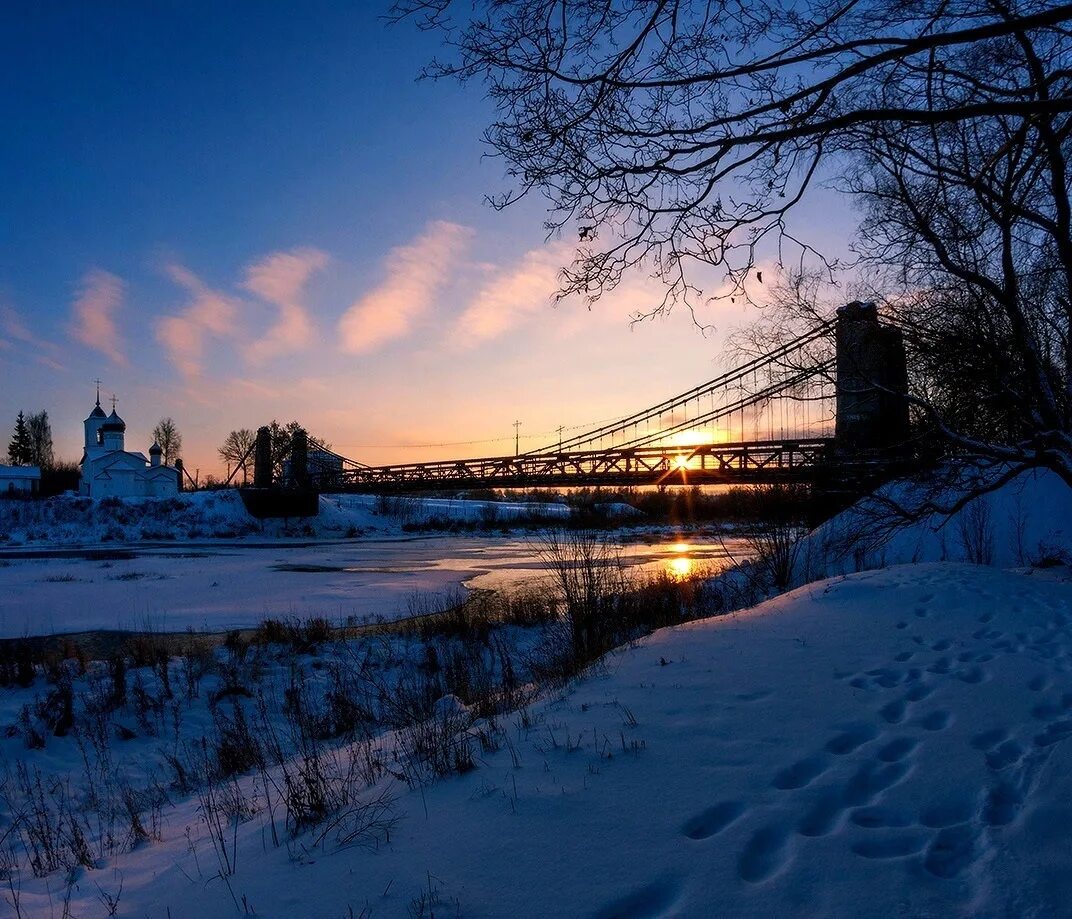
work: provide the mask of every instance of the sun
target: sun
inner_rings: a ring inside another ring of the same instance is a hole
[[[690,458],[686,455],[682,454],[675,457],[674,462],[675,467],[679,469],[683,469],[687,467]]]

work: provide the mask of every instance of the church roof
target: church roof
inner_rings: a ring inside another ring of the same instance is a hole
[[[106,417],[104,412],[100,404],[100,381],[97,379],[96,402],[95,406],[87,420],[97,418]]]
[[[125,432],[126,428],[125,423],[113,408],[112,412],[107,418],[106,422],[101,427],[101,431],[116,431]]]

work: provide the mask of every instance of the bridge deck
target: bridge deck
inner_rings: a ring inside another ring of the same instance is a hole
[[[383,493],[440,489],[625,486],[773,483],[811,481],[831,462],[833,438],[801,439],[712,444],[683,447],[642,447],[623,449],[553,452],[512,456],[364,467],[317,476],[313,484],[325,493],[353,491]]]

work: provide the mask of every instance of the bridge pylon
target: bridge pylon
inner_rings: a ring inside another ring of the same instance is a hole
[[[909,407],[906,397],[908,381],[905,347],[900,329],[880,323],[875,303],[854,301],[838,309],[836,324],[836,405],[835,452],[844,459],[894,461],[904,456],[909,436]]]

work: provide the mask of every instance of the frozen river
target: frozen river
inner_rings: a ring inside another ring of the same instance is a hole
[[[0,551],[0,637],[79,632],[92,629],[222,630],[253,626],[265,618],[324,616],[336,622],[373,618],[398,619],[424,607],[419,598],[471,588],[501,588],[544,577],[535,539],[445,536],[401,539],[370,539],[292,543],[191,543],[51,551],[31,548]],[[630,566],[686,574],[699,564],[717,570],[728,565],[727,553],[743,556],[742,540],[710,538],[692,541],[662,535],[653,542],[625,542],[622,547],[623,562]]]

